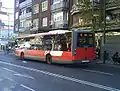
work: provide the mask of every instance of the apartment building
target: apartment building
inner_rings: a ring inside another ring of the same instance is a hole
[[[120,6],[119,8],[120,4],[120,0],[106,0],[106,22],[107,30],[112,31],[119,31],[120,29]]]
[[[22,33],[26,34],[24,33],[37,33],[44,32],[52,30],[63,29],[69,29],[71,25],[71,20],[72,22],[70,11],[72,7],[73,1],[75,0],[15,0],[15,18],[14,16],[15,22],[14,21],[15,25],[15,28],[14,28],[16,32]]]
[[[39,15],[40,13],[40,17],[39,20],[40,18],[39,32],[43,32],[50,31],[50,27],[51,15],[51,0],[41,0],[40,10]]]
[[[15,32],[24,33],[24,34],[26,33],[30,34],[31,33],[36,33],[45,32],[50,30],[51,22],[50,24],[51,18],[51,0],[15,0],[15,11],[14,16],[15,14],[14,20],[15,20],[14,22],[15,26],[14,28]]]
[[[74,0],[52,0],[51,4],[52,2],[51,9],[51,28],[54,29],[69,29],[70,25],[70,10],[72,5],[72,1]]]
[[[15,15],[14,20],[15,18],[14,22],[15,26],[15,32],[16,32],[19,31],[17,32],[24,33],[22,32],[26,33],[30,33],[30,29],[32,25],[32,0],[15,0]]]
[[[73,3],[71,11],[72,19],[72,28],[79,28],[88,29],[86,28],[90,29],[94,26],[92,25],[95,25],[95,28],[97,26],[98,28],[99,24],[98,23],[100,19],[100,0],[89,0],[84,2],[84,0],[73,0]],[[94,22],[95,24],[93,24]]]

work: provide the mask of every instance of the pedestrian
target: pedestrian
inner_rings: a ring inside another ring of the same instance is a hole
[[[107,63],[106,62],[107,59],[108,61],[108,55],[106,50],[105,49],[103,56],[103,64]]]
[[[100,48],[97,48],[96,51],[97,59],[100,59]]]
[[[112,57],[112,59],[115,65],[117,62],[120,63],[120,59],[119,54],[117,51]]]

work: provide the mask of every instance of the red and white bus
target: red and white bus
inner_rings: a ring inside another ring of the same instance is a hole
[[[21,58],[21,59],[25,59],[24,58],[36,60],[45,61],[49,64],[54,63],[85,63],[96,62],[96,56],[95,39],[95,34],[93,32],[87,31],[77,31],[59,30],[54,30],[56,31],[52,31],[44,33],[33,34],[17,38],[17,43],[18,47],[15,50],[15,55]]]

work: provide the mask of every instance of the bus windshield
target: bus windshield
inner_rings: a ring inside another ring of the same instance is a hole
[[[94,45],[94,34],[90,33],[78,33],[77,38],[77,47],[81,47],[86,46],[93,47]]]

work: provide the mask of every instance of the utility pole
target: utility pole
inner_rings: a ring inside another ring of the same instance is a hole
[[[103,0],[103,43],[105,46],[106,40],[106,0]]]

